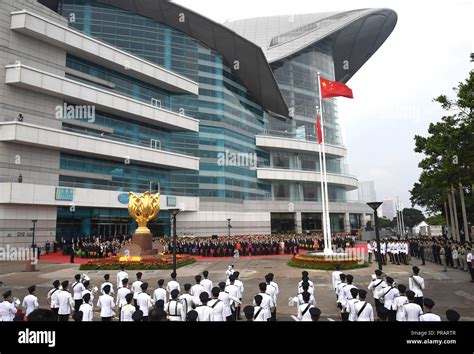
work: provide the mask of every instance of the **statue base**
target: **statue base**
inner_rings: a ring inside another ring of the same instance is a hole
[[[155,255],[159,253],[157,251],[153,249],[153,245],[151,233],[149,234],[134,234],[132,238],[132,243],[137,246],[141,248],[141,252],[140,256],[144,256]]]

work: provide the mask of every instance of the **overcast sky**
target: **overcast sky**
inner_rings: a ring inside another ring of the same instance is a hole
[[[414,135],[427,135],[428,123],[439,121],[444,112],[431,100],[441,94],[452,94],[452,88],[465,79],[472,68],[469,57],[474,50],[473,39],[474,28],[472,24],[473,6],[470,0],[427,1],[423,0],[328,0],[178,0],[176,2],[200,13],[218,22],[241,19],[250,17],[351,10],[361,8],[391,8],[398,13],[398,23],[394,31],[382,47],[348,83],[355,93],[356,100],[339,99],[339,116],[343,129],[344,141],[349,153],[348,160],[350,171],[361,180],[374,180],[378,199],[400,197],[406,207],[410,207],[409,191],[418,179],[420,172],[418,164],[422,156],[414,153]]]

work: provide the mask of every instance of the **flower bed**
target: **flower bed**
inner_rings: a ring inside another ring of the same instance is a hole
[[[128,260],[125,260],[119,256],[105,259],[91,260],[87,264],[81,265],[80,270],[119,270],[123,265],[126,270],[171,270],[173,265],[173,259],[172,255],[165,255],[151,258],[146,258],[142,259],[138,257],[135,257]],[[195,258],[185,255],[177,255],[176,262],[177,269],[196,262]]]
[[[326,257],[323,255],[314,256],[302,255],[296,255],[288,262],[288,266],[305,269],[331,270],[335,270],[338,263],[341,267],[340,270],[346,270],[362,268],[368,267],[368,263],[361,262],[361,260],[356,258],[352,258],[342,259],[330,257]]]

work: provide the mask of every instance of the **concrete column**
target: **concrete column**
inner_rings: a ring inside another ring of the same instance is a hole
[[[345,232],[351,232],[350,218],[350,214],[349,213],[345,213],[344,222]]]
[[[303,232],[302,227],[302,214],[301,212],[297,212],[296,215],[296,222],[297,224],[296,231],[299,235],[300,234]]]

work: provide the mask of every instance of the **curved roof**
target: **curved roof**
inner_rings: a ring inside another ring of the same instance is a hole
[[[336,74],[336,81],[346,83],[367,61],[381,46],[393,31],[397,22],[397,15],[392,9],[362,9],[339,13],[324,13],[288,16],[263,17],[227,22],[226,26],[257,44],[262,48],[269,62],[274,63],[297,54],[312,45],[324,39],[331,39],[333,49]],[[345,66],[346,60],[350,67]]]
[[[221,54],[229,65],[233,67],[236,60],[239,60],[239,69],[235,72],[243,84],[255,98],[258,103],[266,109],[275,113],[286,116],[288,115],[288,107],[279,88],[269,64],[261,48],[255,44],[232,31],[228,28],[209,19],[199,14],[167,0],[94,0],[100,3],[137,13],[146,17],[154,19],[185,33]],[[185,14],[185,21],[180,22],[180,14]]]

